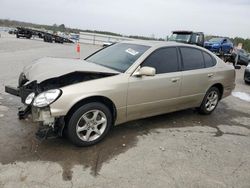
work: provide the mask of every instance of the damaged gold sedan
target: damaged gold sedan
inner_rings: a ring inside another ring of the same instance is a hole
[[[19,110],[19,118],[24,120],[30,113],[34,121],[42,123],[36,135],[42,139],[59,136],[65,131],[71,142],[78,146],[87,146],[95,144],[104,138],[112,126],[133,120],[189,108],[196,108],[202,114],[209,114],[213,112],[221,99],[230,95],[235,86],[235,69],[205,49],[200,47],[171,42],[130,41],[115,44],[100,50],[83,60],[54,58],[43,58],[24,69],[20,76],[17,88],[5,86],[6,92],[20,97],[25,107]]]

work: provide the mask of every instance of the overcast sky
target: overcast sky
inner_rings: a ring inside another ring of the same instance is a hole
[[[137,35],[152,36],[153,33],[156,37],[166,37],[173,30],[189,30],[202,31],[206,34],[234,37],[239,36],[245,38],[250,38],[250,0],[0,0],[0,18],[5,19],[11,19],[43,24],[60,24],[64,23],[66,26],[83,29],[102,30],[120,33],[124,35]]]

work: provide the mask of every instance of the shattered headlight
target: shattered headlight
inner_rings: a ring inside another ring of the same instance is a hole
[[[55,101],[59,98],[62,92],[61,90],[57,89],[52,89],[54,90],[49,90],[39,94],[34,100],[33,105],[33,106],[38,107],[44,107],[49,105]]]
[[[35,96],[35,93],[33,92],[29,94],[25,100],[25,104],[30,105],[32,102]]]

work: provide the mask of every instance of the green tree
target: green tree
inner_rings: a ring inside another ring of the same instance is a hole
[[[66,28],[64,24],[62,24],[58,26],[58,30],[62,32],[65,32],[66,30]]]

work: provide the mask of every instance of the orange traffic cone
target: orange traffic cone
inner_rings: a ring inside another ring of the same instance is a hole
[[[80,45],[78,41],[76,48],[76,50],[78,54],[78,58],[80,59]]]

